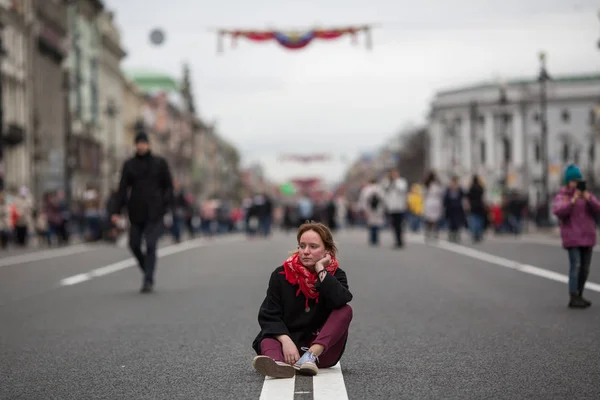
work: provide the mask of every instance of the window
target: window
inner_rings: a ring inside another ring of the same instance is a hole
[[[561,114],[561,118],[562,122],[567,123],[570,121],[570,115],[569,111],[565,109],[566,110],[563,110]]]
[[[580,149],[576,149],[574,152],[574,158],[573,162],[577,165],[579,164],[580,160]]]
[[[595,159],[595,143],[592,143],[589,148],[589,152],[588,156],[591,162],[593,163]]]
[[[539,163],[541,160],[541,144],[539,140],[535,140],[534,145],[534,160]]]

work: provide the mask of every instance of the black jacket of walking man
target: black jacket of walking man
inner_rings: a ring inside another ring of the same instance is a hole
[[[129,243],[130,248],[137,260],[144,276],[142,293],[151,292],[154,284],[154,273],[156,261],[157,242],[162,233],[164,216],[171,204],[173,196],[173,184],[171,174],[166,160],[151,153],[148,137],[146,133],[140,132],[135,136],[136,154],[124,163],[118,191],[111,214],[113,223],[117,222],[122,209],[126,203],[130,222]],[[141,243],[145,236],[146,248],[146,254],[142,254]]]

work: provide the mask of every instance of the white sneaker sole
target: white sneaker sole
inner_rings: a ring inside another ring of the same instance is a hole
[[[293,378],[295,375],[295,369],[290,365],[275,362],[274,360],[269,357],[260,355],[253,358],[253,367],[260,373],[264,376],[267,376],[277,378]]]
[[[316,376],[318,372],[318,368],[315,364],[307,362],[299,366],[295,366],[295,367],[299,374],[310,376]]]

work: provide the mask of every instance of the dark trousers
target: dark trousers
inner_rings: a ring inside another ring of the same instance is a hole
[[[20,246],[26,246],[28,241],[28,227],[26,226],[17,226],[15,227],[15,231],[16,243]]]
[[[129,234],[129,247],[137,260],[140,268],[144,276],[144,284],[154,284],[154,274],[157,256],[156,254],[157,250],[158,240],[162,232],[163,226],[162,220],[157,221],[148,221],[144,223],[131,224]],[[142,239],[145,239],[146,249],[146,255],[141,250]]]
[[[394,212],[390,214],[391,223],[394,234],[395,242],[397,247],[402,247],[404,243],[403,242],[403,227],[404,213],[400,212]]]
[[[375,225],[373,226],[369,226],[369,243],[372,245],[378,245],[379,243],[379,233],[380,227]]]
[[[567,248],[569,261],[569,292],[572,294],[582,293],[589,274],[590,267],[593,249],[592,247],[570,247],[572,248]]]
[[[307,343],[296,344],[300,348],[305,346],[309,347],[314,344],[318,344],[324,347],[323,353],[319,356],[318,367],[323,368],[331,367],[337,364],[344,352],[348,336],[348,331],[353,315],[352,309],[348,304],[338,309],[333,310],[323,326],[312,339]],[[261,341],[260,347],[261,355],[267,356],[276,361],[285,362],[281,344],[276,338],[266,338]]]

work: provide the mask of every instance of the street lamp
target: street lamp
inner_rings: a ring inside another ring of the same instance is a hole
[[[599,8],[597,13],[599,20],[600,18],[600,10]],[[600,49],[600,38],[597,43],[598,48]]]
[[[110,143],[108,147],[109,153],[109,168],[108,172],[109,180],[109,184],[111,187],[114,185],[113,180],[115,179],[116,163],[116,154],[115,154],[117,150],[116,145],[116,119],[117,111],[115,103],[114,105],[114,100],[110,99],[107,104],[106,108],[105,113],[111,123],[111,132],[109,136],[110,138]]]
[[[540,84],[540,113],[541,135],[542,177],[541,187],[542,209],[541,221],[545,224],[549,224],[549,192],[548,183],[549,161],[547,110],[547,82],[551,79],[546,69],[546,55],[543,51],[539,53],[540,69],[538,80]]]
[[[508,179],[510,155],[510,143],[508,137],[508,128],[509,116],[506,110],[506,107],[508,103],[507,90],[505,83],[501,83],[499,89],[499,104],[501,108],[501,133],[503,156],[502,154],[503,163],[502,168],[503,174],[502,185],[505,191],[508,187]]]
[[[588,162],[588,179],[590,190],[595,191],[596,185],[595,170],[596,148],[596,139],[598,138],[600,131],[600,101],[590,112],[589,118],[590,128],[590,132],[589,137],[590,141],[589,145]]]
[[[63,109],[64,149],[65,154],[64,161],[64,189],[65,197],[68,207],[71,207],[72,203],[72,183],[73,173],[77,163],[75,143],[73,142],[70,98],[71,82],[69,69],[65,69],[63,73]]]
[[[3,79],[2,66],[4,57],[6,54],[3,44],[3,32],[4,26],[0,21],[0,191],[4,190],[5,181],[4,154],[4,115],[3,88]]]
[[[481,158],[481,154],[477,151],[478,145],[477,134],[478,112],[478,105],[476,101],[472,101],[469,105],[470,129],[470,149],[472,156],[471,164],[472,166],[473,174],[479,174],[479,162]]]

